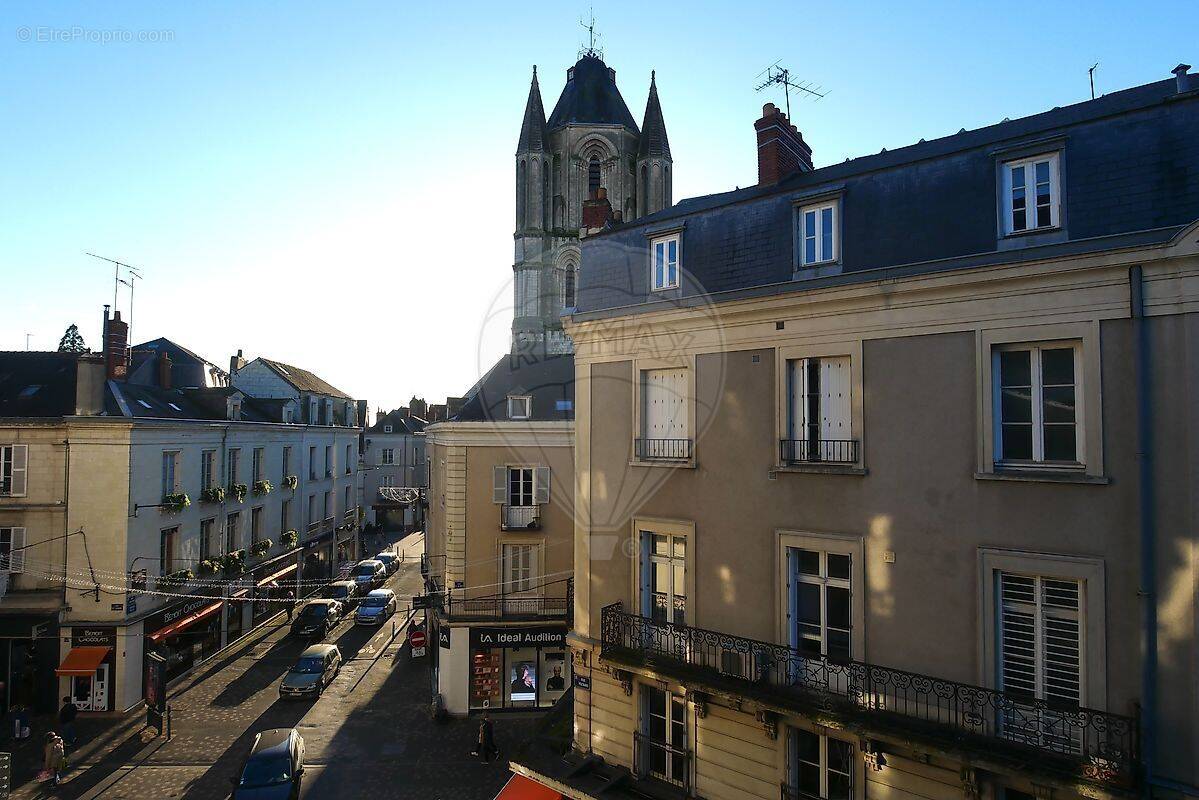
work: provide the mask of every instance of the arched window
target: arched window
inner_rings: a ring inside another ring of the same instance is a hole
[[[577,266],[569,262],[565,264],[563,276],[563,299],[562,304],[563,308],[573,308],[576,306]]]
[[[601,167],[599,159],[592,155],[588,165],[588,197],[594,197],[601,185]]]
[[[527,172],[526,162],[522,160],[518,164],[516,203],[516,215],[517,229],[521,230],[525,227],[526,209],[526,198],[527,188],[526,184]]]
[[[639,202],[641,210],[641,217],[650,213],[650,193],[648,167],[643,164],[641,170],[641,185]]]

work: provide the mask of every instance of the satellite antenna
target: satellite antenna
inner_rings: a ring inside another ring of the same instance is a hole
[[[784,87],[787,115],[789,119],[791,115],[790,106],[790,92],[793,88],[803,96],[808,96],[820,99],[826,96],[827,92],[810,82],[794,80],[789,70],[781,66],[777,61],[755,76],[759,78],[766,76],[762,82],[754,88],[759,92],[773,85],[780,85]]]
[[[602,48],[597,48],[597,40],[603,37],[595,32],[595,20],[593,7],[589,9],[589,19],[579,19],[579,24],[588,31],[589,38],[587,47],[580,50],[579,57],[588,56],[603,58],[603,52]]]

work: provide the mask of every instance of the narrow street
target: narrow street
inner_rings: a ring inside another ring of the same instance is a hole
[[[174,736],[157,738],[143,745],[138,735],[145,712],[136,711],[137,720],[117,720],[103,740],[80,741],[81,762],[71,764],[64,783],[56,789],[32,781],[14,790],[12,797],[131,800],[182,798],[186,800],[219,800],[229,796],[233,779],[257,731],[273,728],[298,727],[308,747],[302,798],[364,797],[391,798],[492,798],[509,775],[502,756],[488,766],[470,754],[478,724],[464,719],[437,724],[428,717],[430,675],[428,659],[411,660],[405,641],[408,598],[422,589],[418,557],[424,546],[422,536],[414,533],[397,546],[406,561],[386,584],[399,595],[401,610],[391,621],[376,629],[343,621],[326,641],[337,644],[346,660],[340,674],[317,702],[278,699],[277,684],[307,644],[289,637],[286,617],[273,620],[244,646],[222,654],[200,667],[171,692]],[[516,743],[533,724],[532,718],[497,719],[498,741]]]

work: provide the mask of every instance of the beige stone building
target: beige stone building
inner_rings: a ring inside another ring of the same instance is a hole
[[[1184,132],[1199,127],[1199,84],[1181,67],[1172,79],[1052,111],[815,170],[800,133],[771,105],[756,124],[761,180],[757,186],[694,200],[584,240],[578,309],[565,325],[576,346],[575,623],[569,640],[575,676],[573,738],[566,756],[532,748],[512,768],[570,797],[823,798],[1048,798],[1194,795],[1199,781],[1199,651],[1195,588],[1199,447],[1199,154]]]

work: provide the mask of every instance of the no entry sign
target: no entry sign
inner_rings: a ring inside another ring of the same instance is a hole
[[[424,656],[426,652],[427,636],[423,629],[417,628],[411,628],[408,635],[412,658]]]

